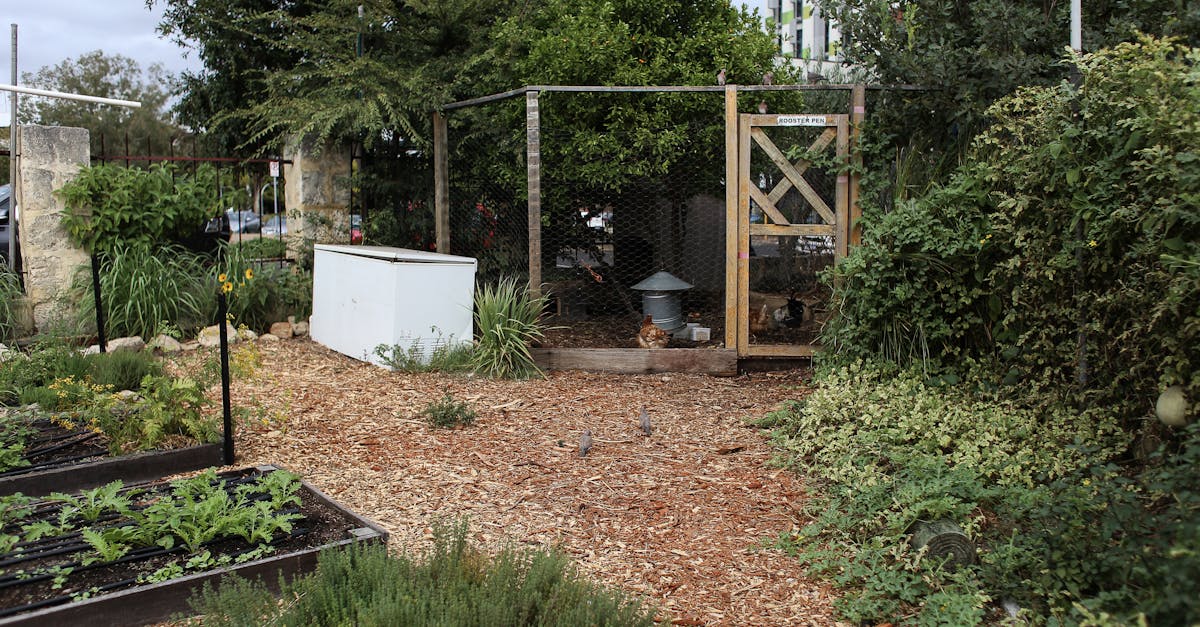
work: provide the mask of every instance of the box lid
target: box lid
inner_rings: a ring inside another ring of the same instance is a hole
[[[314,250],[379,259],[390,262],[417,263],[429,263],[475,265],[477,262],[475,258],[458,256],[419,250],[381,246],[317,244]]]

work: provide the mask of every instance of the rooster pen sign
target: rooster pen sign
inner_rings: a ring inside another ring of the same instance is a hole
[[[828,126],[827,117],[822,115],[782,115],[777,118],[776,124],[779,126],[815,126],[819,127]]]

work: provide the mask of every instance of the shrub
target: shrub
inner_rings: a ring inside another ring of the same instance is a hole
[[[540,319],[547,302],[545,295],[533,299],[526,289],[518,286],[516,279],[509,277],[500,280],[496,285],[484,285],[477,289],[474,300],[474,314],[478,337],[473,357],[473,362],[476,372],[495,378],[526,378],[543,374],[534,362],[530,350],[530,343],[543,337]]]
[[[51,338],[35,344],[29,353],[12,353],[0,364],[0,402],[7,405],[16,404],[27,389],[44,387],[58,379],[71,378],[82,380],[86,379],[89,369],[88,360],[73,347],[63,341]]]
[[[97,384],[107,386],[114,390],[138,390],[145,376],[161,376],[163,372],[162,364],[151,354],[143,352],[132,352],[122,351],[113,353],[100,353],[88,357],[90,379]]]
[[[410,373],[425,372],[459,372],[473,370],[473,345],[454,342],[452,337],[448,342],[438,342],[427,359],[420,345],[414,342],[406,349],[399,345],[388,346],[383,344],[377,345],[374,352],[391,370]]]
[[[583,580],[562,555],[553,552],[506,549],[492,559],[480,554],[467,543],[465,524],[451,528],[441,525],[435,527],[433,548],[419,560],[407,555],[391,556],[384,547],[371,546],[321,552],[316,573],[283,584],[282,596],[290,601],[280,604],[263,583],[252,583],[238,577],[228,578],[215,590],[208,585],[190,601],[201,625],[222,626],[271,624],[328,626],[341,625],[485,625],[497,627],[528,625],[599,626],[654,625],[651,614],[634,601]]]
[[[278,259],[286,256],[286,241],[275,237],[260,237],[253,239],[248,239],[237,242],[230,242],[230,247],[238,249],[241,256],[246,259]]]
[[[444,428],[453,428],[459,425],[468,426],[473,423],[476,417],[476,412],[468,403],[456,400],[448,390],[441,399],[430,403],[422,412],[432,426]]]
[[[148,340],[156,335],[160,328],[171,326],[183,329],[196,329],[204,322],[204,295],[208,288],[203,278],[207,275],[202,258],[179,247],[170,246],[157,249],[117,244],[100,256],[100,285],[107,337],[140,336]],[[95,322],[95,312],[91,273],[87,267],[80,267],[71,290],[78,305],[78,316],[81,324]]]
[[[1183,385],[1192,399],[1200,396],[1200,260],[1200,214],[1195,211],[1195,196],[1200,193],[1200,111],[1193,105],[1200,96],[1198,51],[1171,41],[1144,39],[1071,60],[1081,68],[1082,84],[1020,89],[989,108],[992,125],[977,138],[971,155],[945,186],[917,200],[901,203],[892,214],[865,217],[864,243],[832,271],[840,315],[826,327],[825,344],[850,360],[877,352],[903,363],[944,360],[959,365],[965,357],[988,361],[995,372],[1012,383],[1052,384],[1060,390],[1083,392],[1087,403],[1120,403],[1127,418],[1144,413],[1147,401],[1168,385]]]
[[[797,532],[781,534],[773,544],[799,556],[814,572],[825,575],[846,591],[835,605],[852,622],[915,624],[978,624],[1001,611],[995,606],[1002,599],[1017,603],[1037,623],[1074,624],[1089,615],[1108,615],[1115,623],[1136,622],[1143,614],[1153,624],[1189,624],[1200,617],[1200,602],[1188,592],[1200,571],[1200,555],[1193,551],[1200,522],[1200,494],[1194,483],[1194,466],[1200,459],[1200,425],[1181,432],[1178,445],[1164,446],[1145,469],[1116,467],[1130,439],[1120,430],[1116,409],[1081,412],[1047,404],[1037,389],[1027,398],[1005,398],[988,381],[973,377],[952,384],[914,371],[861,363],[830,371],[807,400],[789,403],[762,422],[775,424],[774,441],[785,450],[785,461],[816,480],[820,488],[806,508],[813,522]],[[957,572],[945,571],[908,544],[913,523],[944,519],[956,521],[980,548],[979,563]]]
[[[271,323],[286,319],[290,314],[302,318],[311,313],[312,283],[311,271],[292,266],[280,266],[274,263],[256,263],[243,246],[222,246],[221,262],[216,271],[218,284],[229,283],[230,289],[228,300],[229,311],[237,322],[259,332],[265,331]],[[222,275],[227,280],[221,281]]]
[[[168,242],[180,242],[203,226],[208,219],[220,215],[219,174],[211,165],[203,164],[190,173],[181,171],[172,164],[155,164],[146,169],[100,164],[82,168],[78,174],[58,191],[68,206],[62,217],[62,224],[72,243],[92,253],[106,253],[118,247],[130,247],[149,250]]]

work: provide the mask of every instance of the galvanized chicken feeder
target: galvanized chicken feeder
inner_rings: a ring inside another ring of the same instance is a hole
[[[671,332],[686,326],[681,311],[681,292],[694,286],[664,271],[659,271],[636,284],[631,289],[642,291],[643,315],[651,315],[653,324],[666,331]]]

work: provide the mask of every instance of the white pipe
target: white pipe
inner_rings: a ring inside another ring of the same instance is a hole
[[[0,91],[8,91],[25,94],[97,103],[128,107],[131,108],[141,108],[141,102],[67,93],[24,87],[14,85],[0,84]]]
[[[1082,51],[1081,22],[1081,0],[1071,0],[1071,4],[1070,8],[1071,14],[1071,30],[1070,34],[1071,48],[1077,52]]]
[[[16,228],[16,213],[18,209],[18,158],[19,152],[17,143],[18,133],[17,117],[18,99],[17,93],[13,92],[10,96],[11,106],[11,116],[9,140],[10,174],[10,185],[9,208],[6,227],[8,235],[7,263],[9,270],[16,270],[16,261],[15,257],[17,237]],[[17,82],[18,69],[17,60],[17,44],[18,26],[14,22],[11,26],[11,71],[13,83]]]

